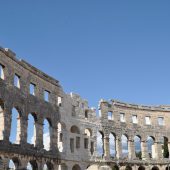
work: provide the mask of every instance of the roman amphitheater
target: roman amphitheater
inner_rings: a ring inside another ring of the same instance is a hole
[[[4,48],[0,48],[0,169],[5,170],[9,169],[24,170],[110,170],[169,170],[170,158],[169,159],[170,139],[170,106],[163,105],[157,106],[146,106],[126,103],[114,100],[108,101],[100,100],[98,110],[89,107],[88,102],[76,94],[66,94],[62,88],[58,81],[49,76],[22,60],[17,59],[15,53],[8,49]],[[31,143],[28,143],[29,117],[33,117],[33,139]],[[44,133],[44,121],[48,122],[49,140],[45,141],[43,137]],[[11,130],[13,122],[16,127],[16,134]],[[49,148],[44,148],[45,142],[49,142]],[[11,136],[15,136],[16,141],[11,141]],[[17,114],[16,120],[13,120],[13,114]],[[12,162],[13,168],[9,167]],[[99,116],[95,115],[99,112]]]

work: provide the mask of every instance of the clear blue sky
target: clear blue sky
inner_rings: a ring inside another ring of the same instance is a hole
[[[67,93],[72,91],[81,94],[82,97],[88,99],[91,106],[97,106],[98,102],[100,98],[109,99],[113,98],[128,102],[146,104],[170,104],[170,0],[143,0],[139,1],[135,0],[122,1],[110,0],[67,0],[39,1],[32,0],[26,1],[20,0],[10,1],[1,1],[1,7],[0,14],[1,18],[0,25],[0,45],[4,47],[8,47],[17,53],[18,57],[24,59],[41,70],[59,80],[64,89]]]

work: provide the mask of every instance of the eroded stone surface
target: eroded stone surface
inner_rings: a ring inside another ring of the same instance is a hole
[[[28,161],[31,165],[33,170],[42,170],[45,163],[49,170],[84,170],[86,169],[91,170],[100,169],[104,170],[117,169],[132,169],[137,170],[148,169],[166,169],[170,163],[169,157],[164,158],[162,150],[161,136],[166,139],[170,151],[170,145],[169,141],[170,137],[170,126],[169,122],[170,118],[170,106],[145,106],[125,103],[113,100],[109,101],[102,100],[99,102],[100,118],[96,117],[96,112],[95,108],[90,108],[87,101],[83,99],[77,94],[66,94],[57,80],[54,79],[22,60],[18,60],[15,56],[15,53],[8,49],[0,48],[0,111],[0,169],[8,169],[10,159],[14,162],[16,169],[27,169]],[[27,143],[27,136],[28,116],[29,112],[33,114],[35,119],[35,128],[34,145]],[[16,144],[10,143],[10,134],[13,108],[16,108],[19,113],[17,121],[17,135]],[[48,119],[50,126],[50,151],[45,150],[43,144],[43,123],[44,119]],[[142,159],[136,158],[134,139],[135,136],[139,136],[141,140],[141,147]],[[126,135],[128,142],[128,153],[126,157],[122,154],[122,143],[121,139],[122,135]],[[103,154],[98,154],[97,143],[97,132],[102,133],[103,149]],[[116,155],[113,157],[110,152],[110,134],[114,134]],[[147,141],[148,135],[154,139],[152,147],[152,154],[149,155]],[[35,85],[34,93],[30,95],[30,84]],[[14,86],[14,78],[16,74],[19,79],[16,86]],[[45,101],[44,94],[45,90],[48,94],[48,101]]]

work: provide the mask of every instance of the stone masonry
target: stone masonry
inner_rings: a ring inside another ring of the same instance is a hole
[[[170,118],[170,106],[147,106],[124,103],[116,100],[106,101],[102,99],[99,103],[99,116],[96,116],[96,109],[88,107],[88,102],[76,94],[66,94],[62,88],[58,81],[47,75],[29,64],[25,61],[17,59],[15,53],[8,49],[0,47],[0,52],[0,170],[5,170],[9,169],[11,160],[15,166],[13,169],[20,170],[27,170],[29,164],[32,170],[111,170],[125,170],[160,170],[169,170],[170,159],[168,152],[170,149],[170,126],[169,122]],[[30,113],[34,118],[34,140],[31,144],[27,142],[28,134],[28,116]],[[14,108],[17,110],[18,116],[15,122],[17,127],[15,144],[10,141],[13,118],[12,116]],[[47,120],[49,124],[49,149],[44,148],[43,130],[44,124],[44,120]],[[140,149],[137,154],[135,142],[135,137],[139,137]],[[127,145],[125,154],[122,136],[125,136]],[[151,149],[149,149],[148,138],[152,139]],[[33,86],[33,92],[30,92],[30,86]],[[110,144],[113,138],[114,145]],[[99,135],[102,137],[99,142]],[[111,151],[114,150],[114,155]],[[111,138],[110,135],[114,136]]]

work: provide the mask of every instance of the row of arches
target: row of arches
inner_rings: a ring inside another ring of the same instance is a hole
[[[161,153],[163,158],[169,158],[169,154],[168,139],[167,137],[163,136],[159,138],[159,141],[156,141],[154,137],[149,135],[145,141],[141,141],[141,136],[137,135],[132,139],[129,139],[127,135],[125,134],[122,135],[120,139],[113,133],[110,133],[109,138],[109,149],[110,157],[111,157],[115,158],[117,153],[117,152],[121,152],[121,157],[124,158],[128,157],[128,156],[131,150],[135,152],[135,157],[142,159],[142,151],[143,153],[142,147],[142,143],[145,143],[146,145],[147,150],[149,158],[156,158],[156,154],[158,153],[154,153],[159,149]],[[104,135],[100,130],[97,134],[97,151],[99,156],[103,156],[105,151],[104,144]],[[157,147],[160,145],[159,148],[156,148],[155,144],[157,144]]]
[[[27,163],[26,166],[27,167],[23,167],[20,162],[17,158],[12,158],[14,159],[9,160],[8,167],[6,168],[13,170],[19,169],[21,167],[26,168],[28,170],[38,170],[38,165],[36,161],[37,160],[32,160]],[[44,168],[41,170],[53,170],[54,168],[52,163],[48,162],[44,164],[42,168]]]
[[[27,119],[27,121],[24,121],[24,127],[26,127],[27,131],[27,143],[32,144],[35,146],[36,144],[39,131],[41,130],[43,131],[39,133],[43,133],[43,141],[44,149],[49,150],[50,150],[51,143],[52,125],[50,119],[46,118],[44,120],[42,125],[39,124],[37,120],[37,114],[35,113],[29,113]],[[22,123],[23,119],[20,111],[17,107],[13,107],[15,108],[12,108],[10,119],[10,128],[9,141],[13,144],[20,144],[21,140],[22,134],[25,129],[22,129],[23,121]],[[6,126],[5,119],[4,107],[4,103],[1,99],[0,101],[0,122],[2,122],[1,126],[0,127],[0,140],[3,140],[5,135],[4,133],[5,131],[5,124]],[[26,126],[25,124],[26,122]],[[40,127],[41,126],[43,127]],[[41,128],[43,129],[40,129]]]

